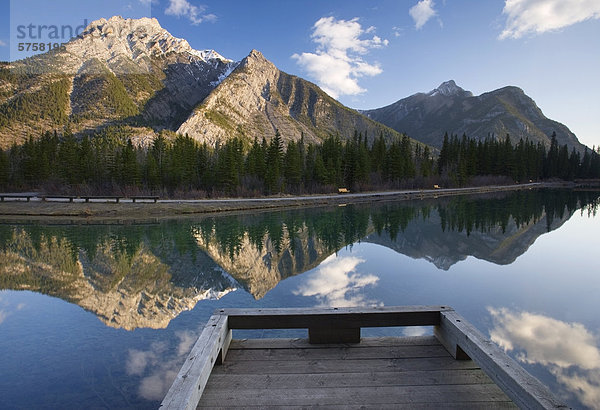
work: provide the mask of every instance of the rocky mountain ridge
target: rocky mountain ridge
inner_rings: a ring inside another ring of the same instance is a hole
[[[213,50],[205,50],[199,51],[192,48],[186,40],[172,36],[168,31],[161,27],[156,18],[124,19],[117,15],[107,20],[103,18],[90,23],[85,31],[65,45],[67,54],[62,54],[64,68],[83,66],[86,61],[96,59],[104,62],[113,73],[131,73],[134,69],[138,72],[150,72],[152,68],[150,59],[154,57],[165,57],[171,54],[188,55],[190,62],[199,60],[205,63],[229,63],[233,61],[225,58]],[[138,64],[136,65],[126,64],[129,60]]]
[[[585,148],[565,125],[547,118],[533,100],[521,89],[512,85],[476,96],[456,85],[451,79],[428,93],[418,93],[381,108],[360,111],[365,115],[392,128],[424,143],[440,148],[445,133],[461,136],[465,133],[468,137],[482,140],[487,138],[502,139],[509,135],[512,141],[517,141],[521,138],[543,143],[548,147],[553,133],[555,133],[559,144],[581,151]]]
[[[78,134],[90,133],[111,125],[125,126],[135,143],[147,143],[164,129],[187,135],[212,146],[236,135],[248,140],[273,137],[278,129],[284,141],[297,140],[303,136],[308,141],[317,142],[330,135],[351,138],[356,130],[371,140],[380,135],[390,140],[404,133],[418,141],[439,148],[445,132],[477,138],[504,138],[508,133],[514,142],[523,137],[549,145],[550,137],[555,132],[559,143],[581,151],[584,147],[566,126],[546,118],[535,102],[519,88],[510,86],[476,96],[460,87],[451,79],[428,93],[418,93],[385,107],[360,112],[344,106],[311,82],[281,71],[257,50],[252,50],[247,57],[236,63],[213,50],[194,50],[185,39],[174,37],[153,18],[129,19],[116,16],[94,21],[78,36],[59,49],[14,62],[0,64],[0,148],[5,148],[48,130],[61,131],[67,127]]]
[[[181,134],[187,134],[211,145],[236,135],[251,138],[255,136],[272,138],[278,130],[284,141],[299,140],[303,135],[306,141],[317,142],[326,136],[338,134],[343,138],[352,136],[356,129],[371,139],[380,135],[389,138],[398,137],[398,133],[359,114],[355,111],[345,107],[325,93],[314,84],[281,71],[261,53],[253,49],[226,78],[218,85],[177,130]]]
[[[68,42],[63,48],[0,66],[0,146],[5,148],[30,136],[39,136],[43,131],[57,129],[61,132],[65,125],[78,134],[93,131],[109,125],[127,125],[134,136],[154,135],[165,129],[179,132],[211,145],[235,136],[270,139],[278,129],[284,140],[299,140],[303,134],[308,141],[317,141],[329,135],[339,134],[341,138],[351,137],[356,129],[372,139],[376,136],[399,137],[398,133],[339,103],[313,84],[280,71],[258,51],[254,50],[239,63],[222,56],[214,50],[195,51],[186,40],[175,37],[162,28],[156,19],[126,19],[116,16],[92,22],[82,34]]]

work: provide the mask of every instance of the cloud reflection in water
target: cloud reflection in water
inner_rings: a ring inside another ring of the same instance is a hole
[[[567,323],[547,316],[525,312],[518,312],[503,308],[499,309],[488,307],[495,327],[490,331],[491,339],[506,351],[515,351],[517,360],[525,363],[542,365],[549,370],[551,374],[585,405],[596,409],[600,400],[600,350],[598,346],[599,337],[588,331],[582,323]]]
[[[361,274],[356,272],[356,267],[366,260],[351,256],[340,257],[332,255],[324,260],[314,272],[309,274],[307,279],[297,290],[293,291],[294,294],[309,297],[316,297],[319,301],[321,306],[347,307],[352,306],[366,306],[381,305],[377,301],[366,299],[363,293],[365,287],[374,285],[378,282],[379,278],[371,274]]]
[[[19,303],[14,309],[14,311],[11,310],[11,306],[9,301],[4,300],[1,296],[0,299],[0,325],[10,316],[15,312],[20,311],[24,309],[26,305],[23,303]]]
[[[149,350],[144,351],[133,349],[129,350],[128,358],[126,364],[126,369],[128,376],[141,376],[140,386],[138,392],[141,397],[148,400],[162,400],[171,385],[184,361],[198,337],[198,333],[190,331],[177,331],[175,334],[178,340],[176,349],[169,349],[168,343],[162,342],[158,342],[152,343]]]

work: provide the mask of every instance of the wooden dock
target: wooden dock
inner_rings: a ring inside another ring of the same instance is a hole
[[[568,408],[552,395],[549,390],[449,307],[413,306],[409,307],[295,309],[220,309],[212,316],[161,404],[162,409],[226,408],[238,407],[345,408],[457,408],[517,408],[545,409]],[[386,327],[390,326],[434,326],[434,336],[404,337],[360,338],[361,327]],[[308,329],[308,339],[232,339],[232,329]]]

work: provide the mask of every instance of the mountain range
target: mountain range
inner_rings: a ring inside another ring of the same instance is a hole
[[[556,133],[556,138],[560,145],[566,144],[571,149],[583,151],[584,147],[577,138],[565,125],[547,118],[533,100],[518,87],[508,86],[476,96],[456,85],[451,79],[428,93],[418,93],[381,108],[361,111],[365,115],[398,131],[407,134],[424,143],[441,148],[444,133],[463,135],[481,140],[488,138],[505,138],[508,133],[514,143],[521,139],[542,143],[549,147],[552,134]]]
[[[74,132],[84,132],[115,124],[127,124],[140,139],[165,129],[188,135],[199,141],[212,145],[234,136],[271,139],[278,129],[284,141],[300,139],[302,135],[309,141],[318,141],[331,134],[350,137],[357,129],[369,136],[382,135],[388,139],[399,136],[397,132],[370,119],[336,101],[314,84],[279,70],[256,49],[239,62],[233,62],[213,50],[193,50],[186,40],[175,38],[160,26],[156,18],[126,19],[116,16],[108,20],[102,19],[92,22],[83,33],[60,49],[4,65],[0,69],[0,142],[3,147],[23,141],[29,134],[38,135],[45,130],[69,125]]]
[[[227,59],[214,50],[195,51],[186,40],[174,37],[153,18],[128,19],[116,16],[92,22],[80,35],[67,43],[64,47],[18,61],[0,64],[0,147],[5,148],[48,130],[68,128],[76,133],[87,133],[112,125],[122,125],[128,130],[135,142],[143,144],[165,129],[187,135],[212,146],[236,135],[250,140],[265,137],[270,140],[278,130],[285,141],[303,138],[316,143],[331,134],[349,139],[357,130],[371,140],[380,134],[389,141],[403,133],[431,146],[440,147],[444,132],[480,138],[492,137],[503,138],[508,132],[515,141],[522,137],[549,144],[549,136],[555,131],[558,142],[579,149],[583,147],[566,126],[546,118],[533,100],[516,87],[507,87],[475,97],[450,80],[429,93],[419,93],[382,108],[360,112],[344,106],[311,82],[283,72],[256,50],[238,62]]]

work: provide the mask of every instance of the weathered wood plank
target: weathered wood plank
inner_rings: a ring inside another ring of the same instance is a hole
[[[534,409],[547,409],[568,408],[564,404],[557,400],[549,390],[540,382],[528,373],[495,344],[486,338],[473,326],[454,311],[446,311],[441,314],[440,324],[435,330],[435,334],[446,347],[451,354],[458,355],[463,352],[480,365],[483,371],[521,408]]]
[[[489,384],[493,383],[491,379],[479,369],[457,370],[438,370],[401,372],[377,371],[366,369],[359,373],[322,373],[265,375],[266,374],[245,375],[221,373],[216,366],[204,390],[253,389],[286,388],[295,388],[304,389],[320,387],[324,388],[335,387],[357,387],[434,385],[471,384]]]
[[[202,405],[238,406],[255,405],[269,406],[292,405],[310,406],[323,405],[331,405],[343,403],[361,404],[391,404],[436,403],[440,405],[453,402],[467,402],[472,401],[483,402],[506,401],[506,395],[494,384],[484,384],[480,385],[461,385],[372,387],[291,389],[268,389],[262,390],[240,389],[225,391],[221,390],[217,392],[205,391],[201,401]]]
[[[452,309],[442,306],[408,306],[404,307],[343,308],[315,308],[311,309],[297,308],[267,309],[222,309],[215,311],[215,314],[224,314],[229,316],[229,325],[231,329],[282,329],[318,327],[325,328],[347,328],[376,327],[428,325],[439,325],[439,312]]]
[[[442,405],[439,403],[421,403],[399,404],[375,404],[377,405],[366,404],[356,405],[352,404],[319,406],[319,409],[332,410],[402,410],[406,409],[413,410],[437,410],[441,408],[449,410],[453,409],[462,410],[479,410],[484,409],[488,410],[511,409],[519,408],[513,402],[508,401],[506,402],[465,402],[445,403]],[[250,409],[275,409],[298,410],[306,410],[306,406],[292,406],[284,405],[270,406],[268,405],[254,406],[247,404],[243,408]],[[202,402],[198,407],[206,410],[215,409],[224,409],[224,406],[204,406]]]
[[[359,344],[349,344],[345,343],[339,344],[329,344],[328,347],[351,347],[355,349],[378,347],[387,347],[411,345],[440,345],[440,341],[434,336],[403,336],[401,337],[384,337],[362,338]],[[310,349],[321,349],[321,346],[310,344],[306,338],[273,338],[271,339],[233,339],[230,346],[230,350],[239,349],[262,349],[266,348],[273,349],[293,349],[297,348]]]
[[[382,359],[405,358],[440,357],[448,357],[449,353],[441,344],[420,346],[419,345],[393,346],[374,346],[367,349],[363,348],[345,347],[326,347],[310,349],[301,348],[291,349],[233,349],[229,351],[229,359],[237,361],[274,360],[333,360],[356,359]]]
[[[216,315],[211,317],[178,374],[167,394],[163,400],[160,407],[162,409],[194,409],[197,405],[204,388],[223,345],[226,341],[229,330],[227,326],[227,316]]]
[[[316,373],[363,372],[366,366],[370,369],[377,369],[381,371],[403,371],[447,369],[478,369],[478,365],[470,361],[458,361],[449,356],[447,357],[396,359],[376,359],[368,360],[354,359],[323,361],[319,360],[287,360],[227,361],[219,368],[219,372],[241,374],[281,374],[288,373],[293,374]]]

